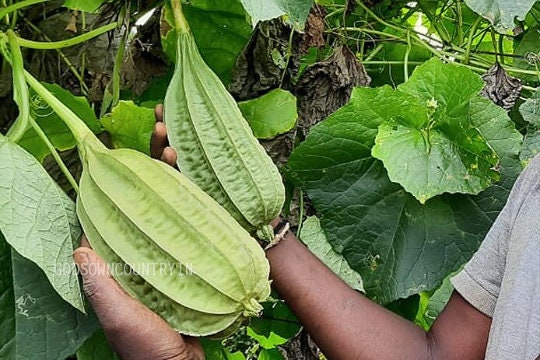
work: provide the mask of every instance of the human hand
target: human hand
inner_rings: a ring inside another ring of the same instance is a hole
[[[171,360],[195,360],[204,359],[204,353],[198,341],[194,338],[181,335],[175,331],[162,319],[141,303],[126,293],[111,276],[107,269],[107,265],[90,247],[84,234],[80,246],[74,253],[74,259],[78,266],[83,280],[83,288],[98,317],[107,338],[113,348],[122,359],[136,360],[140,359]],[[167,146],[167,136],[164,124],[162,107],[158,106],[156,110],[156,125],[151,141],[152,157],[160,159],[173,167],[176,163],[176,152],[171,148]]]

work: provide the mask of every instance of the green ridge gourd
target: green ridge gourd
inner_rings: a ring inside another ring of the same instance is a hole
[[[285,200],[285,191],[279,171],[256,138],[233,98],[216,75],[202,59],[181,9],[180,0],[171,0],[175,24],[177,40],[177,55],[175,72],[167,90],[164,105],[164,120],[167,127],[170,145],[175,148],[178,154],[178,166],[182,172],[217,201],[243,226],[252,233],[257,230],[263,231],[272,220],[279,216]]]
[[[160,315],[175,329],[185,334],[196,336],[223,336],[237,329],[247,317],[259,315],[262,310],[260,302],[266,300],[270,294],[269,265],[264,252],[254,238],[236,222],[227,211],[186,177],[165,164],[134,150],[126,149],[108,150],[77,116],[50,93],[32,75],[25,73],[27,82],[53,109],[66,123],[77,139],[83,167],[77,200],[77,214],[90,243],[96,252],[116,269],[126,264],[136,272],[113,271],[112,275],[126,291]]]

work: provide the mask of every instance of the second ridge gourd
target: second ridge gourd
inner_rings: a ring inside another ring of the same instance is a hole
[[[280,214],[285,200],[285,191],[279,171],[256,138],[233,98],[217,76],[202,59],[188,25],[182,13],[180,0],[172,0],[171,4],[176,26],[177,44],[176,68],[165,97],[164,106],[164,119],[167,126],[169,141],[178,153],[178,165],[181,171],[225,208],[244,228],[253,233],[258,230],[262,230]]]

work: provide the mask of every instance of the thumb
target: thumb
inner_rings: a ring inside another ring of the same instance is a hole
[[[91,249],[86,247],[81,247],[76,249],[73,256],[83,280],[83,289],[94,309],[102,321],[101,315],[106,314],[108,309],[112,308],[116,305],[121,304],[125,307],[126,299],[131,299],[111,276],[108,264]]]

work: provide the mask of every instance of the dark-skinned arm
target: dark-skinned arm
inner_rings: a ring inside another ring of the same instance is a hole
[[[352,289],[322,263],[292,234],[289,234],[276,246],[266,252],[271,265],[271,276],[274,288],[294,312],[325,355],[330,359],[366,359],[419,360],[442,359],[449,360],[458,359],[463,360],[484,359],[491,319],[472,306],[455,291],[448,304],[428,333],[422,329],[373,302]]]

